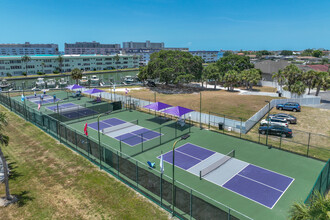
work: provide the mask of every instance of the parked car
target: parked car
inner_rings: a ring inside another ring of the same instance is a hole
[[[288,127],[288,123],[286,119],[274,118],[266,118],[268,119],[263,119],[260,123],[261,126],[267,126],[268,123],[269,125],[270,126],[277,125],[285,127]]]
[[[267,134],[267,129],[269,135],[275,135],[285,137],[292,137],[292,130],[288,128],[282,126],[276,125],[272,125],[274,126],[263,126],[259,127],[259,133],[262,134]]]
[[[295,112],[297,111],[301,111],[301,107],[299,103],[293,102],[288,102],[284,104],[280,104],[276,105],[276,108],[280,110],[290,110]]]
[[[273,118],[286,119],[288,123],[292,124],[296,124],[297,122],[297,118],[291,115],[284,113],[279,113],[277,114],[272,114],[268,116],[271,118]]]

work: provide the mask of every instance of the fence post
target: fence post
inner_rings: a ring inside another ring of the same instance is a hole
[[[119,178],[119,155],[117,150],[117,174]]]
[[[326,180],[326,184],[328,187],[329,181],[328,183],[330,172],[330,161],[329,159],[327,163],[328,165],[328,172],[326,178],[327,182]]]
[[[143,132],[141,135],[141,141],[142,151],[140,152],[143,152]]]
[[[231,216],[230,211],[231,211],[229,207],[228,214],[228,220],[232,219],[229,217]]]
[[[226,123],[225,122],[226,116],[224,114],[224,120],[223,127],[222,131],[223,129],[223,134],[225,131],[225,127]]]
[[[120,139],[120,154],[122,151],[122,141]]]
[[[177,122],[175,122],[175,138],[177,138]]]
[[[323,171],[322,169],[320,176],[320,183],[319,192],[323,194],[325,192],[321,192],[322,186],[322,181]]]
[[[138,161],[136,161],[136,179],[137,189],[138,187]]]
[[[190,191],[190,219],[192,219],[192,198],[193,200],[192,192],[192,188]]]
[[[209,112],[209,116],[208,125],[208,129],[210,129],[210,110]]]
[[[62,143],[61,132],[61,125],[59,121],[58,126],[58,136],[60,140],[60,143]]]
[[[100,164],[100,169],[102,169],[102,163],[101,165],[102,159],[102,150],[100,149],[103,149],[101,145],[99,145],[99,150]]]
[[[160,176],[160,205],[162,208],[162,177],[163,175],[161,171]]]
[[[242,118],[240,118],[240,137],[241,139],[242,127]]]
[[[86,139],[87,149],[88,154],[88,158],[90,158],[90,153],[89,140],[87,135]]]
[[[75,142],[76,150],[78,146],[77,145],[77,141],[78,143],[77,139],[77,135],[76,130],[74,130],[75,132]]]
[[[160,136],[160,146],[162,142],[161,141],[162,134],[161,131],[161,126],[160,128],[160,132],[159,130]]]
[[[311,133],[309,133],[308,143],[307,150],[307,158],[309,156],[309,152],[310,142]]]

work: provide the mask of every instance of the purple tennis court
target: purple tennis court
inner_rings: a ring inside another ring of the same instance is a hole
[[[106,132],[103,132],[110,137],[111,137],[120,141],[132,147],[145,142],[149,141],[158,137],[162,135],[161,133],[150,130],[134,124],[115,118],[111,118],[99,122],[99,129]],[[92,123],[88,124],[88,128],[89,127],[97,131],[98,130],[98,126],[97,122]]]
[[[97,112],[95,111],[73,103],[66,103],[58,105],[53,106],[49,106],[46,108],[55,112],[59,112],[59,113],[67,118],[72,119],[74,119],[88,116],[97,114]]]
[[[222,164],[218,166],[213,166],[227,156],[190,143],[187,143],[175,149],[175,166],[200,177],[201,171],[213,167],[214,168],[202,178],[220,186],[255,202],[271,209],[273,208],[294,180],[293,178],[265,169],[234,158],[227,160]],[[171,151],[163,154],[163,160],[169,164],[173,164],[173,155]]]
[[[272,171],[267,170],[263,168],[250,164],[224,184],[221,186],[243,196],[252,200],[271,209],[272,209],[283,194],[291,184],[294,179]]]
[[[45,95],[43,95],[43,99],[41,101],[41,95],[39,94],[35,96],[26,96],[26,99],[36,104],[41,104],[54,103],[58,101],[59,101],[61,100],[57,98],[54,100],[53,96]]]

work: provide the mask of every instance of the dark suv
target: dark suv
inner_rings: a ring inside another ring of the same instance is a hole
[[[276,114],[270,114],[269,117],[273,119],[274,118],[282,119],[286,119],[288,123],[292,124],[296,124],[297,122],[297,118],[289,114],[283,113],[280,113]]]
[[[280,104],[276,105],[276,108],[280,110],[290,110],[295,112],[297,111],[301,111],[301,107],[299,103],[293,102],[288,102],[284,104]]]

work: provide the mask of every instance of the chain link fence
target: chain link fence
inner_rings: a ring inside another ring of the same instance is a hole
[[[222,219],[224,220],[251,219],[251,218],[189,187],[176,180],[173,187],[171,177],[161,173],[157,170],[151,169],[145,164],[131,157],[132,155],[128,155],[123,144],[119,141],[119,146],[112,146],[99,142],[93,138],[88,136],[51,116],[35,110],[22,102],[12,99],[4,94],[0,94],[0,103],[10,109],[17,114],[39,127],[62,143],[79,153],[92,162],[145,196],[169,212],[181,219]],[[186,127],[171,127],[163,126],[153,130],[163,134],[148,145],[141,145],[135,153],[136,154],[152,148],[171,140],[190,131],[189,123]],[[134,101],[119,96],[116,100],[121,102],[125,105],[131,106]]]

